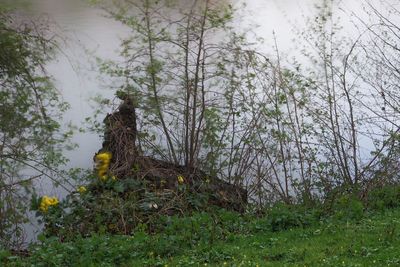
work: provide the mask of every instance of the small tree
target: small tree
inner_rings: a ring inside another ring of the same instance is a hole
[[[58,92],[51,82],[51,78],[46,73],[44,66],[54,53],[55,41],[51,38],[47,21],[42,19],[36,23],[30,22],[20,22],[11,15],[3,12],[0,16],[0,246],[11,247],[19,247],[24,240],[22,224],[27,222],[26,213],[29,209],[30,196],[34,193],[34,182],[39,179],[45,177],[57,182],[56,169],[67,160],[60,154],[64,143],[70,133],[60,134],[60,119],[67,106],[60,98]]]
[[[364,103],[363,107],[376,118],[374,124],[375,132],[379,132],[382,137],[374,142],[376,148],[371,159],[366,165],[363,175],[372,177],[376,181],[383,183],[398,183],[400,178],[399,172],[400,168],[399,160],[400,142],[400,72],[399,68],[400,64],[400,25],[398,18],[400,14],[400,10],[395,5],[388,3],[382,3],[379,10],[372,1],[367,1],[365,5],[365,10],[368,15],[369,21],[359,19],[361,35],[358,53],[363,57],[359,64],[353,68],[353,72],[361,76],[368,89],[368,93],[372,96],[371,101]]]
[[[238,119],[245,122],[245,117],[236,116],[247,104],[240,105],[237,95],[241,100],[245,97],[239,89],[247,78],[249,65],[246,61],[250,59],[253,52],[249,51],[244,37],[236,33],[230,24],[233,12],[232,7],[225,4],[217,4],[212,1],[191,1],[182,12],[168,1],[158,1],[149,0],[140,2],[124,1],[117,1],[118,5],[106,8],[112,17],[128,26],[132,31],[132,36],[123,41],[121,47],[121,54],[125,59],[121,62],[103,62],[101,69],[112,76],[121,78],[117,89],[132,96],[136,101],[138,121],[138,146],[140,150],[175,163],[185,165],[189,169],[197,167],[206,167],[210,173],[219,173],[232,179],[233,173],[223,171],[233,159],[226,155],[235,144],[238,149],[241,138],[246,138],[239,133],[245,125],[238,123]],[[240,158],[239,153],[234,161]]]

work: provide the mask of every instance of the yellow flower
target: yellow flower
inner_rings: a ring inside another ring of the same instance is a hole
[[[182,175],[178,175],[177,179],[179,184],[183,184],[184,182],[184,177]]]
[[[102,168],[98,170],[98,176],[103,177],[104,175],[105,177],[107,173],[107,169]]]
[[[41,202],[39,208],[42,212],[47,212],[49,207],[57,205],[59,202],[57,198],[55,197],[49,197],[45,195],[45,196],[42,197]]]
[[[109,162],[111,160],[112,156],[113,155],[109,152],[104,152],[97,154],[95,158],[97,158],[95,159],[103,162]]]
[[[85,193],[87,190],[88,189],[84,186],[79,186],[81,187],[78,187],[77,191],[81,194]]]
[[[100,153],[95,156],[96,164],[97,174],[100,178],[100,179],[104,181],[107,180],[107,174],[109,167],[110,162],[112,157],[112,154],[109,152],[103,152],[101,153]]]
[[[117,177],[113,175],[111,178],[114,182],[117,178]]]

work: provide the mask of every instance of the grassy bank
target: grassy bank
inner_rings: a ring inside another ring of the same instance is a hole
[[[332,217],[315,220],[315,216],[303,217],[297,225],[285,215],[271,220],[270,216],[238,216],[237,214],[224,211],[215,211],[211,213],[196,213],[189,217],[164,217],[154,227],[162,230],[155,234],[149,234],[145,226],[139,227],[133,236],[111,236],[98,234],[89,238],[78,238],[73,241],[63,243],[54,238],[46,239],[30,248],[31,256],[24,258],[14,256],[4,250],[0,256],[2,265],[9,266],[400,266],[400,209],[393,209],[382,212],[366,213],[359,219],[347,219]]]

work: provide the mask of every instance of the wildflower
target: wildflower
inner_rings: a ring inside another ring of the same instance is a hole
[[[79,186],[81,187],[78,187],[77,191],[81,194],[85,193],[87,190],[88,189],[84,186]]]
[[[100,153],[95,156],[97,173],[100,179],[103,181],[107,180],[107,174],[109,167],[110,162],[112,157],[112,154],[109,152],[103,152],[101,153]]]
[[[109,163],[112,157],[112,154],[109,152],[104,152],[97,154],[95,158],[96,158],[96,160],[104,162]]]
[[[98,174],[100,177],[106,175],[108,170],[108,166],[102,166],[98,168]]]
[[[178,175],[177,179],[179,184],[183,184],[184,182],[184,177],[182,175]]]
[[[49,197],[45,195],[41,198],[41,202],[39,208],[42,212],[47,212],[49,207],[57,205],[59,202],[57,198],[55,197]]]
[[[111,178],[114,182],[117,178],[117,177],[113,175]]]

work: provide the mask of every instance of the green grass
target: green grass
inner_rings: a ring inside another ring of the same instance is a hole
[[[88,238],[78,238],[74,241],[62,243],[55,239],[47,239],[31,248],[32,254],[29,258],[19,258],[11,255],[7,252],[0,252],[0,265],[11,266],[400,266],[400,208],[379,213],[365,214],[363,219],[346,221],[330,218],[315,222],[310,225],[273,232],[268,217],[256,218],[249,216],[240,217],[233,213],[219,211],[215,214],[197,213],[190,217],[178,218],[166,218],[156,226],[163,229],[159,234],[147,235],[141,226],[132,237],[99,235]]]

